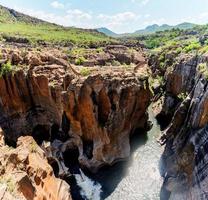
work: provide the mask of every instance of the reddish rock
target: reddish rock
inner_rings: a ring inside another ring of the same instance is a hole
[[[54,176],[52,167],[48,163],[47,159],[44,153],[36,143],[32,137],[20,137],[18,140],[16,149],[12,149],[7,146],[2,146],[0,149],[0,161],[1,165],[4,169],[4,171],[1,171],[1,184],[5,182],[7,189],[3,195],[3,199],[8,199],[15,200],[13,199],[30,200],[45,200],[43,199],[52,200],[71,200],[70,190],[68,185],[64,181],[59,179]]]

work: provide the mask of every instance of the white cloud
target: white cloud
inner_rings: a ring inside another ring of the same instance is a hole
[[[66,9],[61,13],[63,14],[56,14],[52,12],[50,12],[39,10],[29,9],[17,7],[13,8],[18,11],[37,18],[47,21],[65,26],[72,26],[84,28],[91,28],[106,27],[118,33],[128,32],[132,32],[142,27],[147,26],[147,25],[156,23],[160,24],[165,21],[164,19],[160,19],[152,21],[151,22],[151,17],[148,13],[144,15],[139,15],[133,12],[129,11],[124,12],[116,13],[112,15],[102,14],[96,15],[95,13],[78,9],[70,9],[66,10]]]
[[[149,3],[150,0],[132,0],[130,1],[134,3],[138,2],[136,3],[142,3],[140,4],[144,6]]]
[[[51,4],[52,7],[58,9],[64,9],[64,4],[61,3],[57,1],[53,1]]]
[[[67,11],[67,16],[70,18],[76,19],[76,20],[78,19],[80,20],[85,19],[89,19],[87,20],[92,19],[92,15],[90,13],[82,11],[83,10],[76,9],[72,10],[74,9],[71,9]]]
[[[147,5],[145,4],[149,3],[150,0],[144,0],[140,3],[142,3],[142,5]]]
[[[50,22],[58,24],[65,26],[73,26],[85,28],[92,28],[92,16],[90,13],[82,11],[78,9],[72,9],[68,10],[62,15],[58,15],[53,13],[45,12],[45,11],[29,9],[17,7],[15,5],[14,9],[25,14],[29,15],[33,17],[37,17],[37,18]]]
[[[125,31],[127,32],[130,31],[129,28],[130,26],[131,28],[130,24],[136,24],[141,17],[141,16],[134,13],[135,12],[125,11],[127,12],[117,13],[113,15],[109,15],[103,14],[98,15],[97,19],[98,21],[97,27],[102,26],[106,27],[119,33],[121,33]]]

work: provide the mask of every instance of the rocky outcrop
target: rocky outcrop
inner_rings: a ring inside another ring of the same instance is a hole
[[[141,79],[131,72],[126,73],[109,71],[102,74],[99,72],[87,77],[78,76],[71,71],[69,67],[59,63],[54,59],[52,63],[42,64],[30,67],[29,71],[25,73],[21,70],[12,75],[3,76],[0,80],[0,123],[5,133],[5,137],[7,144],[15,145],[19,136],[32,135],[40,145],[44,140],[49,141],[56,139],[68,143],[68,148],[76,148],[78,151],[80,164],[92,170],[95,170],[104,164],[111,164],[120,159],[126,158],[130,154],[129,136],[138,128],[145,128],[148,117],[146,111],[150,102],[151,94],[148,85],[147,77],[141,77]],[[45,62],[42,57],[41,62]]]
[[[207,199],[207,176],[208,178],[207,169],[207,138],[208,134],[207,130],[208,118],[208,98],[207,73],[208,69],[207,64],[207,59],[206,55],[201,57],[191,59],[196,64],[186,65],[187,70],[184,71],[182,66],[181,73],[176,77],[183,77],[181,78],[176,78],[178,83],[184,83],[182,84],[178,84],[177,88],[172,90],[177,94],[182,91],[189,93],[189,94],[177,108],[172,121],[167,129],[161,139],[165,142],[166,146],[163,156],[164,168],[163,174],[165,178],[163,189],[169,191],[169,199]],[[203,62],[203,71],[200,67]],[[167,197],[163,198],[167,200]]]
[[[158,119],[161,121],[168,121],[163,124],[167,124],[169,123],[178,107],[191,91],[194,85],[195,81],[194,81],[196,73],[198,61],[199,58],[197,56],[189,55],[182,55],[177,58],[176,59],[175,64],[171,67],[167,68],[165,73],[164,75],[165,79],[164,96],[163,104],[162,109],[159,115],[158,114]]]
[[[145,59],[141,49],[134,47],[130,48],[126,46],[120,45],[108,45],[108,46],[97,49],[87,49],[79,51],[74,55],[75,54],[69,54],[70,61],[73,63],[89,67],[100,66],[111,66],[109,65],[116,66],[120,66],[121,64],[125,65],[136,64],[136,65],[140,63],[145,61]],[[76,63],[76,61],[81,59],[81,64],[80,62]]]
[[[55,177],[53,171],[52,167],[48,163],[46,155],[31,137],[20,137],[18,140],[16,149],[14,149],[4,145],[0,145],[0,198],[4,200],[43,200],[43,199],[54,200],[60,199],[61,200],[71,200],[70,189],[67,183],[62,180]]]

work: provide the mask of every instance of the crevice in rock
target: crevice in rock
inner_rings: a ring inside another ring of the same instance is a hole
[[[62,116],[62,131],[67,134],[68,134],[68,133],[70,129],[70,122],[66,115],[66,112],[64,112]]]
[[[83,140],[83,150],[84,154],[88,159],[92,159],[93,157],[93,141],[85,140]]]
[[[51,166],[53,169],[54,174],[57,178],[59,175],[59,166],[56,160],[55,160],[51,158],[49,158],[48,161]]]
[[[55,141],[54,140],[59,138],[59,125],[55,124],[53,124],[51,128],[51,141]]]
[[[67,148],[65,152],[63,152],[63,156],[65,165],[69,168],[71,173],[73,174],[77,174],[78,173],[79,175],[79,160],[78,162],[79,155],[79,151],[77,147],[73,147],[73,148],[68,149]]]
[[[48,126],[44,125],[38,125],[34,127],[32,133],[33,138],[34,138],[38,145],[40,145],[44,142],[42,141],[49,141],[50,139],[50,128]]]
[[[91,99],[92,99],[94,105],[98,105],[97,96],[95,91],[92,91],[91,95]]]

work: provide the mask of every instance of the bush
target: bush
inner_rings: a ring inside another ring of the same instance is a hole
[[[88,68],[85,67],[80,70],[80,74],[83,76],[88,76],[92,73],[91,72]]]
[[[113,65],[111,66],[120,66],[121,65],[119,61],[113,60],[111,64]]]
[[[208,68],[206,63],[200,63],[197,68],[198,71],[202,74],[203,74],[204,77],[207,81],[208,79]]]
[[[76,65],[83,65],[83,63],[87,60],[83,57],[80,57],[76,59],[75,62]]]
[[[4,63],[0,69],[0,76],[1,76],[11,73],[13,70],[13,68],[10,61],[8,61],[5,65]]]
[[[183,93],[183,92],[179,94],[178,97],[179,99],[183,101],[187,98],[188,94],[189,93]]]
[[[151,39],[147,41],[146,42],[146,47],[149,49],[153,49],[159,47],[161,45],[161,41],[158,39]]]
[[[194,50],[200,50],[198,49],[202,46],[197,42],[194,42],[190,44],[184,48],[184,50],[187,54],[188,53]]]

